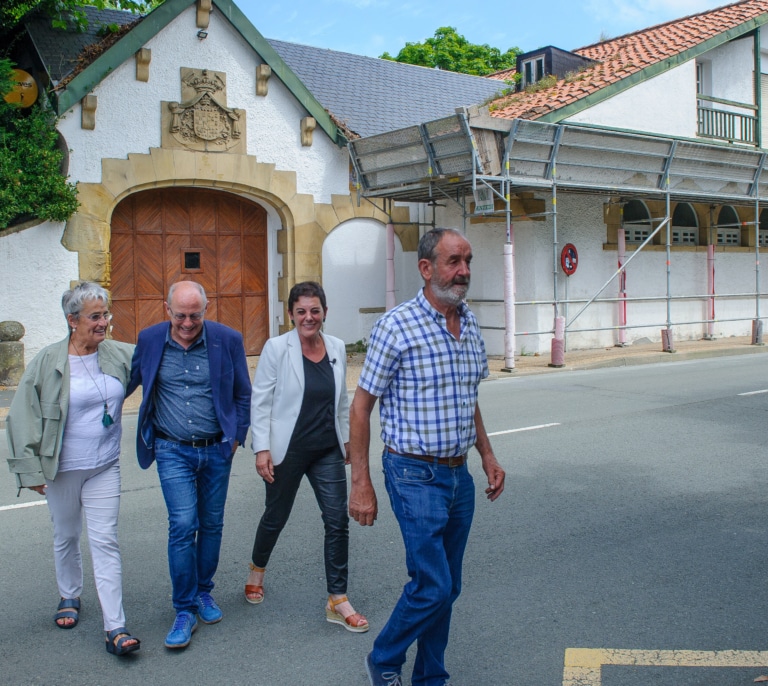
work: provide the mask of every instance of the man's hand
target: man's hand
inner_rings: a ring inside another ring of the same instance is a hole
[[[489,486],[485,490],[488,499],[494,501],[500,496],[504,489],[505,481],[505,472],[501,467],[493,454],[482,459],[482,466],[487,476]]]
[[[350,516],[363,526],[372,526],[376,520],[378,511],[377,500],[370,476],[369,464],[370,416],[377,398],[358,386],[355,393],[350,409],[350,438],[348,450],[349,461],[351,465],[351,487],[349,501],[349,510]]]
[[[349,499],[349,510],[350,516],[362,526],[372,526],[377,518],[378,509],[376,494],[370,479],[365,480],[361,479],[361,483],[352,483]]]
[[[482,467],[488,479],[489,486],[485,491],[489,500],[494,501],[500,496],[504,489],[505,473],[498,462],[494,453],[483,422],[479,406],[478,404],[475,409],[475,426],[477,434],[475,446],[480,454],[482,463]]]

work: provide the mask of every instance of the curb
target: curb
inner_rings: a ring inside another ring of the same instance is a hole
[[[498,360],[490,361],[493,368],[484,381],[488,381],[540,374],[557,373],[604,368],[612,368],[722,357],[762,354],[768,353],[768,346],[756,345],[740,345],[732,347],[719,347],[711,349],[701,348],[694,350],[680,350],[669,353],[660,351],[639,351],[633,353],[631,348],[627,348],[627,353],[611,357],[603,351],[578,351],[566,354],[566,364],[562,367],[549,367],[549,355],[538,356],[535,363],[528,362],[509,372],[502,371],[498,366],[503,363]],[[8,412],[8,407],[0,407],[0,431],[5,429],[5,418]],[[138,408],[124,408],[123,416],[131,416],[138,414]],[[16,390],[9,387],[9,391]]]

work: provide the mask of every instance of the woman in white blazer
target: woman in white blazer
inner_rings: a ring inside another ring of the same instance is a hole
[[[266,493],[265,509],[256,533],[249,576],[245,588],[245,599],[253,605],[264,600],[263,578],[271,553],[288,519],[302,478],[306,475],[315,493],[325,527],[324,550],[327,590],[326,619],[353,632],[365,632],[370,628],[365,617],[355,611],[346,596],[348,576],[348,518],[346,473],[349,433],[349,407],[346,386],[346,353],[343,341],[320,332],[328,309],[323,288],[315,282],[302,282],[292,287],[288,301],[288,310],[295,329],[267,341],[260,356],[253,383],[251,406],[252,445],[256,458],[256,470],[265,481]]]

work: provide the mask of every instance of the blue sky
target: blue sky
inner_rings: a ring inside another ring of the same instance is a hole
[[[394,56],[406,42],[421,42],[441,26],[453,26],[472,43],[485,43],[503,50],[515,46],[527,51],[548,45],[570,50],[600,41],[601,36],[614,37],[663,22],[728,4],[711,0],[543,0],[506,2],[478,0],[294,0],[284,3],[267,3],[257,0],[234,0],[264,37],[376,57],[387,51]],[[498,11],[503,5],[509,8],[504,16]]]

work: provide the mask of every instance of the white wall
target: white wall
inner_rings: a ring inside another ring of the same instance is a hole
[[[340,224],[325,240],[322,251],[323,283],[328,303],[328,312],[325,331],[349,343],[368,339],[372,325],[381,313],[361,313],[360,308],[381,308],[385,307],[386,283],[386,226],[376,220],[355,219]],[[403,252],[399,238],[395,235],[395,256],[396,302],[400,303],[413,297],[417,292],[413,285],[412,273],[417,272],[415,252]]]
[[[671,136],[693,138],[697,134],[696,74],[694,60],[686,63],[639,84],[567,119],[567,123],[582,123],[634,130]]]
[[[516,302],[537,301],[543,304],[519,305],[516,309],[516,354],[550,353],[552,333],[534,334],[538,331],[551,331],[553,327],[554,271],[556,267],[558,300],[579,300],[583,303],[559,304],[559,312],[571,325],[567,334],[567,349],[572,350],[612,346],[618,342],[617,330],[595,330],[618,325],[618,305],[614,303],[593,303],[573,322],[574,317],[617,270],[617,249],[605,250],[606,228],[603,218],[603,205],[608,196],[560,193],[557,205],[558,250],[553,251],[553,224],[551,216],[544,222],[518,222],[514,226],[516,286]],[[472,281],[468,297],[470,301],[492,300],[496,303],[471,302],[471,307],[478,317],[489,355],[504,354],[503,263],[504,227],[501,223],[472,225],[467,221],[466,234],[473,247]],[[627,270],[627,292],[629,298],[649,296],[660,297],[652,302],[628,303],[628,344],[644,339],[661,341],[661,331],[666,325],[666,252],[657,249],[644,251],[633,259]],[[716,293],[755,293],[755,260],[753,251],[716,252]],[[675,250],[672,254],[671,291],[673,295],[705,295],[707,289],[706,250],[702,247],[697,250]],[[751,320],[755,315],[755,298],[747,296],[736,300],[718,300],[716,307],[716,319],[744,318],[735,322],[716,322],[714,332],[716,337],[751,335]],[[699,339],[706,333],[706,323],[681,324],[705,319],[706,304],[702,299],[673,301],[671,308],[674,340]],[[579,252],[579,266],[572,276],[566,277],[559,265],[560,249],[567,243],[573,243]],[[459,207],[449,205],[438,214],[438,224],[464,229]],[[599,298],[616,298],[618,283],[614,279]],[[762,275],[761,291],[768,286],[768,275]],[[629,245],[626,252],[628,257],[636,246]],[[548,195],[540,194],[545,202],[550,200]]]
[[[218,71],[226,74],[228,107],[246,110],[247,151],[261,162],[272,163],[280,170],[296,170],[298,192],[312,194],[317,202],[328,202],[332,193],[348,193],[348,166],[346,150],[338,148],[318,126],[315,131],[313,146],[300,146],[300,121],[307,113],[276,75],[270,79],[268,96],[256,96],[256,66],[262,62],[220,12],[211,12],[207,38],[202,41],[197,38],[196,11],[194,5],[181,14],[145,46],[151,50],[150,79],[146,83],[135,80],[135,62],[131,58],[117,68],[92,91],[98,98],[95,131],[81,129],[81,110],[78,104],[64,116],[60,128],[71,149],[70,174],[73,181],[101,182],[101,158],[126,159],[129,153],[147,154],[152,147],[161,147],[161,101],[181,101],[180,67]]]
[[[26,332],[22,341],[25,347],[25,358],[28,363],[43,347],[65,337],[67,333],[66,321],[61,308],[61,294],[70,287],[70,280],[77,278],[77,255],[64,249],[61,244],[63,223],[44,222],[34,227],[0,238],[0,289],[5,295],[0,302],[0,321],[19,321],[25,328]]]
[[[692,60],[637,85],[569,118],[568,123],[583,123],[634,130],[676,137],[696,138],[697,134],[696,61]],[[753,60],[753,38],[744,38],[723,45],[702,55],[699,59],[705,62],[712,96],[744,103],[754,103]],[[719,109],[745,110],[718,105]]]

